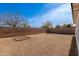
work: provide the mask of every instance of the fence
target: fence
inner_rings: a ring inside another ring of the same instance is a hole
[[[25,28],[14,28],[16,29],[12,28],[0,28],[0,37],[5,37],[12,36],[25,35],[34,34],[47,33],[51,33],[64,34],[70,34],[68,35],[73,34],[75,34],[75,29],[73,28],[52,28],[48,29],[36,28],[27,28],[29,29]]]
[[[27,28],[29,29],[25,28],[0,28],[0,37],[8,37],[13,36],[24,35],[28,35],[26,34],[30,35],[28,34],[34,34],[45,33],[46,31],[46,29],[36,28]]]
[[[51,28],[47,30],[48,33],[52,33],[63,34],[75,34],[75,29],[73,28]]]

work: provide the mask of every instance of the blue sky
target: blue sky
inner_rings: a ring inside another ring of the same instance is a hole
[[[60,3],[62,4],[58,3],[60,4],[56,3],[48,3],[50,4],[46,3],[25,3],[27,4],[21,3],[13,3],[15,4],[11,3],[6,4],[8,3],[6,3],[2,4],[4,3],[0,4],[0,14],[5,13],[9,13],[7,12],[12,13],[18,13],[25,17],[26,17],[26,19],[32,27],[40,27],[42,24],[43,26],[43,22],[44,24],[47,20],[48,21],[52,22],[53,25],[57,25],[66,24],[73,23],[72,16],[71,11],[72,13],[71,9],[71,5],[70,4],[66,4],[62,3],[64,4]]]

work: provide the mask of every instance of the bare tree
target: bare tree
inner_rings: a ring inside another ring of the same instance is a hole
[[[2,20],[2,24],[0,25],[5,26],[14,27],[12,28],[20,27],[25,21],[25,19],[21,16],[17,14],[7,13],[8,14],[4,14],[0,15],[0,19]]]

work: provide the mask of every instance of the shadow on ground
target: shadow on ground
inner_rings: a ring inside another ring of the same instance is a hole
[[[69,53],[69,56],[78,56],[78,53],[76,40],[75,36],[73,36],[71,45]]]

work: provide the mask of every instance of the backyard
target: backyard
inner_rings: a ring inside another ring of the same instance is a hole
[[[70,50],[71,46],[72,40],[73,35],[69,35],[57,34],[43,33],[39,34],[35,34],[29,35],[16,36],[14,37],[0,38],[0,55],[43,55],[41,56],[46,55],[51,55],[49,56],[53,55],[57,55],[55,56],[59,55],[64,56],[65,55],[69,55]],[[21,39],[23,40],[20,40]]]

